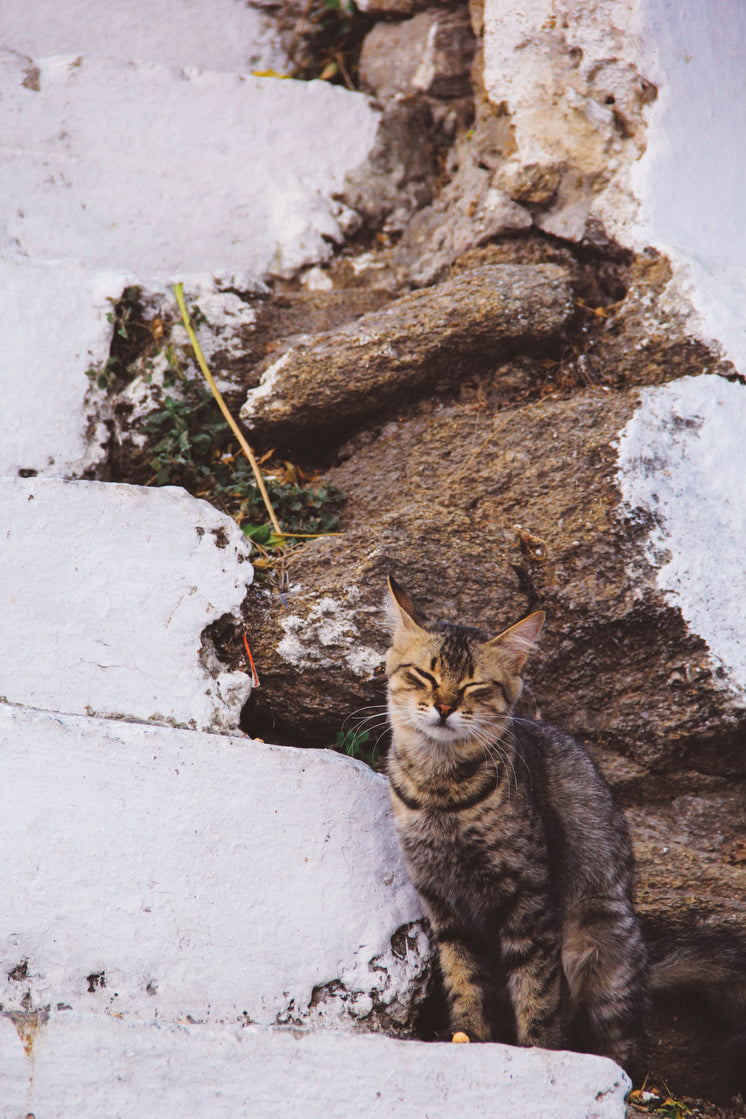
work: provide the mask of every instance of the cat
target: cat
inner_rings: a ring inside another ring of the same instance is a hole
[[[585,750],[570,735],[544,723],[514,718],[511,713],[522,689],[521,669],[543,626],[544,614],[537,611],[494,638],[468,626],[427,624],[404,589],[390,577],[388,602],[394,640],[386,658],[389,719],[393,734],[386,766],[395,824],[405,861],[430,923],[448,1004],[450,1029],[475,1041],[493,1040],[549,1048],[572,1048],[609,1056],[629,1070],[638,1056],[647,1008],[647,952],[633,904],[634,862],[626,823],[605,782]]]

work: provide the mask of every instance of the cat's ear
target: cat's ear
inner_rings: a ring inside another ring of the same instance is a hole
[[[387,612],[392,625],[392,631],[400,630],[413,633],[422,630],[417,620],[420,615],[409,594],[393,577],[389,575],[388,584]]]
[[[529,654],[535,645],[545,621],[545,611],[537,611],[517,623],[486,644],[489,648],[499,651],[501,659],[505,667],[511,674],[518,676]]]

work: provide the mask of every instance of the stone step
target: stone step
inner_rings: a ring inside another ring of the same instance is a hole
[[[333,199],[347,172],[366,159],[376,136],[378,115],[364,95],[322,82],[311,83],[197,69],[172,69],[154,62],[131,62],[77,54],[31,59],[18,54],[11,40],[0,53],[0,92],[3,102],[3,166],[0,178],[0,245],[12,246],[15,253],[35,259],[74,259],[93,269],[127,271],[140,281],[186,279],[195,275],[219,276],[225,284],[249,289],[270,272],[287,274],[331,254],[330,242],[342,241],[341,208]]]
[[[176,1116],[198,1116],[202,1119],[234,1119],[238,1114],[264,1119],[296,1115],[309,1119],[410,1119],[424,1115],[429,1119],[512,1119],[523,1114],[538,1119],[623,1119],[629,1079],[613,1062],[600,1057],[494,1045],[429,1044],[378,1037],[345,1037],[329,1033],[134,1022],[69,1012],[52,1014],[46,1022],[25,1023],[0,1016],[0,1088],[4,1115],[60,1119],[95,1114],[98,1119],[172,1119]]]
[[[205,628],[227,614],[237,615],[253,575],[249,543],[233,520],[180,489],[35,478],[0,480],[0,571],[0,641],[11,653],[0,665],[0,699],[50,710],[145,720],[215,730],[235,729],[250,691],[250,677],[243,672],[228,672],[217,658]]]
[[[0,439],[0,475],[13,475],[22,472],[70,477],[102,463],[109,432],[96,416],[98,409],[90,399],[91,381],[86,375],[87,369],[103,369],[109,355],[113,327],[106,318],[128,282],[123,273],[92,272],[74,261],[41,262],[0,257],[0,284],[4,300],[4,358],[0,372],[3,397],[3,430]]]
[[[0,7],[0,43],[31,57],[71,54],[97,55],[129,61],[148,60],[175,66],[187,66],[242,73],[270,68],[286,73],[287,61],[275,40],[272,26],[260,11],[237,0],[213,0],[208,4],[184,4],[182,0],[107,0],[106,6],[91,5],[85,0],[67,0],[63,8],[54,0],[32,0],[24,5],[8,4]]]
[[[408,1030],[426,978],[429,948],[419,923],[421,909],[395,842],[385,779],[362,764],[333,752],[270,746],[247,739],[109,720],[53,714],[0,704],[0,747],[4,761],[5,808],[0,816],[0,857],[3,909],[0,919],[0,1002],[7,1011],[60,1007],[174,1021],[334,1024],[337,1029]]]

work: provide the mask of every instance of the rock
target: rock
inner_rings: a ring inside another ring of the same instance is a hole
[[[531,214],[522,206],[513,201],[503,189],[493,183],[492,174],[477,162],[467,159],[460,166],[457,174],[430,206],[415,214],[407,226],[393,253],[394,263],[400,277],[416,284],[430,283],[445,276],[460,256],[500,234],[508,234],[527,230],[533,224]]]
[[[559,338],[573,311],[572,291],[565,271],[557,266],[479,268],[432,288],[405,295],[378,313],[366,315],[338,331],[322,335],[306,346],[291,348],[266,369],[259,387],[249,392],[240,415],[256,439],[307,442],[319,432],[334,430],[337,438],[354,423],[413,397],[436,384],[454,384],[468,372],[488,368],[513,350],[539,347]]]
[[[384,702],[379,663],[388,640],[378,612],[389,570],[431,611],[498,631],[539,605],[549,612],[539,654],[528,663],[531,686],[544,717],[662,773],[685,767],[721,775],[745,772],[741,743],[746,720],[739,693],[728,687],[704,640],[688,629],[679,609],[659,588],[645,549],[651,518],[624,508],[618,486],[616,440],[636,410],[636,392],[589,389],[564,400],[547,398],[492,414],[481,401],[425,407],[402,423],[390,423],[327,477],[349,494],[344,536],[311,542],[293,561],[287,611],[278,598],[250,595],[248,612],[265,687],[249,704],[260,726],[285,737],[300,726],[308,742],[331,741],[342,720],[355,709]],[[501,372],[491,382],[499,401]]]
[[[428,976],[429,946],[420,924],[421,909],[396,846],[385,781],[360,763],[333,753],[286,749],[226,736],[39,712],[0,704],[0,738],[7,769],[7,804],[0,825],[5,913],[0,943],[2,1008],[16,1012],[60,1006],[137,1020],[277,1023],[408,1034]]]
[[[157,489],[92,482],[66,482],[50,479],[4,479],[0,481],[0,507],[6,528],[0,539],[0,567],[4,570],[0,622],[3,644],[14,651],[0,669],[0,695],[6,701],[57,711],[88,713],[220,730],[235,729],[250,689],[250,679],[243,670],[231,672],[217,657],[209,627],[229,614],[234,621],[253,577],[249,544],[235,522],[210,505],[174,488]]]
[[[418,93],[440,98],[466,97],[471,93],[470,70],[475,44],[468,13],[465,7],[452,10],[431,10],[399,23],[378,22],[365,38],[360,57],[360,79],[362,88],[382,98]]]
[[[377,13],[407,16],[417,11],[428,7],[430,0],[359,0],[357,6],[360,11],[373,14]]]
[[[354,210],[366,228],[372,230],[382,227],[390,232],[403,230],[414,213],[434,199],[442,169],[440,157],[448,139],[437,126],[430,103],[422,98],[395,99],[385,104],[373,148],[366,160],[347,174],[340,196],[343,202]]]
[[[31,60],[6,50],[0,61],[0,90],[5,108],[4,142],[12,149],[0,186],[0,204],[4,218],[0,240],[31,259],[76,259],[90,268],[131,272],[136,280],[186,280],[196,275],[221,278],[223,285],[249,289],[268,274],[285,275],[331,255],[331,243],[340,243],[349,214],[332,196],[342,187],[344,175],[367,157],[377,132],[378,114],[364,95],[322,82],[307,83],[204,70],[173,70],[155,63],[118,61],[99,57],[62,56],[33,60],[36,80],[25,83]],[[168,129],[145,129],[142,122],[168,119]],[[117,143],[111,143],[111,120],[117,120]],[[210,200],[211,219],[205,219],[205,198]],[[290,117],[295,124],[291,133],[285,126]]]
[[[510,119],[512,144],[500,166],[489,164],[497,172],[496,181],[515,200],[533,205],[535,225],[554,235],[579,242],[589,233],[589,212],[607,189],[611,198],[645,147],[644,115],[646,106],[656,97],[655,87],[639,69],[639,53],[626,24],[609,5],[583,7],[558,20],[546,0],[529,0],[520,13],[500,0],[488,0],[484,7],[484,83],[488,99]]]
[[[359,1119],[410,1119],[414,1115],[459,1119],[467,1113],[493,1119],[508,1115],[531,1114],[550,1119],[625,1119],[624,1097],[630,1082],[614,1063],[604,1058],[486,1044],[477,1046],[434,1045],[376,1037],[347,1037],[299,1031],[149,1022],[134,1023],[70,1012],[55,1013],[32,1026],[0,1016],[0,1055],[4,1101],[9,1115],[27,1115],[29,1108],[46,1119],[62,1119],[89,1113],[92,1098],[106,1100],[98,1114],[126,1119],[172,1119],[176,1115],[198,1115],[205,1119],[222,1119],[243,1114],[262,1119],[299,1115],[307,1119],[344,1119],[352,1113]]]

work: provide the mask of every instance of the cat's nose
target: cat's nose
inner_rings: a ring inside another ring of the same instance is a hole
[[[443,724],[454,709],[453,705],[441,702],[437,702],[433,705],[441,718]]]

